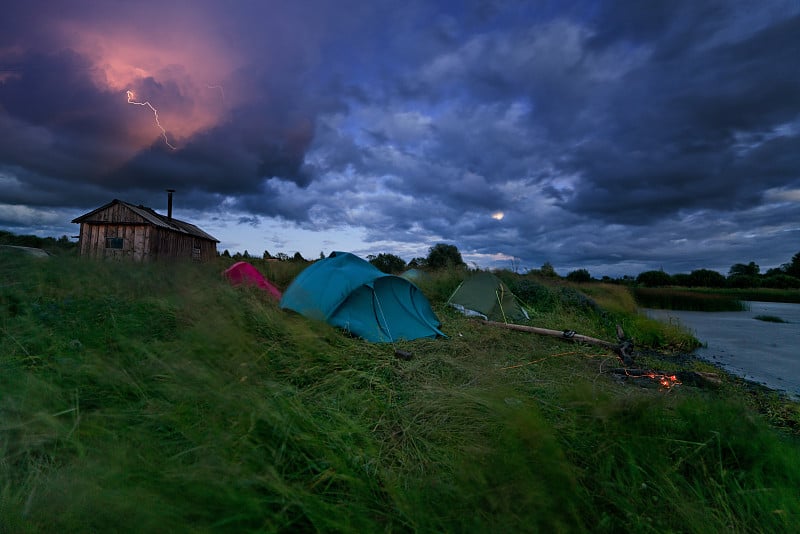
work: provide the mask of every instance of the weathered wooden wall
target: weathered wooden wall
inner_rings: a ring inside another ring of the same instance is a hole
[[[117,223],[143,223],[143,219],[133,211],[121,204],[113,204],[107,208],[92,215],[91,220],[94,222]]]
[[[82,222],[80,229],[80,255],[94,258],[129,259],[136,261],[171,260],[209,261],[216,256],[216,243],[212,241],[153,225],[123,205],[116,204],[92,215],[91,220]],[[123,238],[123,249],[116,249],[106,247],[106,238]]]
[[[154,228],[151,243],[151,254],[158,259],[183,259],[203,262],[208,261],[216,256],[216,243],[207,240],[161,228]]]
[[[104,224],[82,223],[80,233],[80,255],[96,258],[124,259],[132,259],[136,261],[146,261],[151,259],[148,244],[153,227],[142,224]],[[123,249],[106,248],[106,238],[123,238]]]

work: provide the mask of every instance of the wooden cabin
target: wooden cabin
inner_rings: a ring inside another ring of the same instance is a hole
[[[76,218],[71,222],[80,224],[79,246],[81,255],[94,258],[129,259],[134,261],[185,260],[204,262],[216,257],[218,240],[192,224],[172,218],[172,199],[170,194],[168,209],[168,215],[164,216],[145,206],[132,204],[116,199],[107,204]]]

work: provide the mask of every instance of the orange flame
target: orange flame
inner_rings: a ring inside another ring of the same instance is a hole
[[[626,376],[630,378],[648,378],[657,381],[663,389],[670,389],[681,384],[681,383],[675,374],[671,375],[650,371],[640,375],[632,375],[626,369]]]

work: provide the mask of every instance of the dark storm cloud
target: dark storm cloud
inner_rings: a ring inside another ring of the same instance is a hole
[[[741,26],[750,13],[728,9],[731,4],[720,4],[697,10],[687,3],[669,2],[655,12],[620,9],[601,18],[609,26],[596,33],[559,22],[517,33],[478,36],[454,51],[442,54],[421,71],[426,94],[447,93],[449,87],[469,87],[467,99],[501,101],[525,97],[531,102],[530,127],[516,139],[533,140],[544,134],[548,141],[525,147],[537,153],[551,153],[551,179],[563,174],[580,177],[564,189],[545,184],[543,193],[552,197],[558,205],[581,216],[596,216],[610,223],[648,225],[688,209],[732,210],[755,206],[766,187],[796,184],[798,163],[790,147],[795,144],[796,130],[748,149],[738,146],[737,134],[763,135],[796,119],[799,71],[786,71],[799,54],[797,17],[768,24],[753,34],[741,29],[720,37],[725,24]],[[496,143],[486,127],[469,128],[468,119],[460,118],[460,126],[482,140],[485,150],[476,151],[462,130],[447,138],[450,155],[441,159],[453,161],[452,153],[461,152],[461,165],[475,158],[485,163],[495,186],[509,176],[524,177],[525,169],[504,168],[500,161],[520,161],[511,154],[502,154],[510,144]],[[634,43],[626,55],[642,59],[617,74],[602,72],[620,51],[611,46],[626,38]],[[445,154],[438,151],[431,153],[431,161]]]
[[[667,216],[681,209],[707,207],[721,210],[751,206],[759,202],[763,189],[783,184],[797,184],[800,154],[790,148],[796,145],[800,134],[797,130],[750,147],[743,146],[736,136],[766,136],[782,126],[797,120],[800,86],[800,70],[787,68],[800,53],[800,17],[795,16],[735,43],[718,45],[680,60],[658,61],[626,74],[624,87],[602,112],[608,119],[603,135],[573,152],[571,170],[583,176],[582,186],[564,206],[573,211],[624,223],[651,223],[654,217]],[[620,203],[625,203],[628,209],[619,210]]]
[[[728,0],[714,0],[703,2],[692,2],[668,0],[656,0],[648,2],[638,2],[634,0],[619,1],[599,4],[599,12],[596,18],[592,21],[595,32],[587,44],[591,47],[604,48],[614,43],[627,42],[654,46],[656,59],[664,60],[669,59],[704,40],[730,23],[729,16],[735,3]]]
[[[360,230],[368,241],[424,254],[435,241],[451,242],[477,257],[519,257],[530,268],[549,260],[558,267],[643,268],[667,264],[683,269],[691,263],[748,261],[785,262],[796,251],[784,242],[796,233],[800,179],[800,7],[791,2],[686,1],[534,3],[514,0],[491,2],[237,2],[108,3],[97,0],[64,4],[34,1],[11,4],[0,24],[0,220],[28,220],[32,215],[20,207],[91,209],[116,197],[161,207],[166,187],[179,189],[179,202],[213,221],[224,221],[227,213],[247,232],[272,220],[316,231]],[[158,108],[164,135],[157,128],[150,108],[128,104],[126,89]]]
[[[241,6],[245,11],[224,9],[215,2],[120,6],[118,11],[101,2],[77,2],[67,9],[35,2],[38,10],[27,4],[11,5],[4,19],[0,48],[0,162],[5,169],[23,169],[14,175],[29,184],[29,195],[1,200],[36,204],[42,202],[40,180],[47,179],[50,186],[61,191],[59,203],[67,206],[95,204],[104,198],[134,191],[159,191],[168,186],[197,191],[198,207],[214,205],[218,195],[257,195],[265,190],[263,182],[275,178],[306,186],[311,180],[303,161],[314,134],[316,114],[337,103],[334,99],[318,93],[313,71],[319,62],[318,49],[326,31],[321,25],[331,6],[302,8],[254,3]],[[136,23],[142,23],[141,45],[148,45],[146,35],[160,29],[167,61],[172,47],[181,47],[181,39],[186,37],[185,19],[198,19],[195,38],[203,39],[203,34],[231,49],[219,58],[191,57],[191,49],[175,58],[200,62],[229,60],[240,66],[222,80],[191,79],[196,64],[161,65],[155,74],[133,79],[122,88],[113,86],[113,77],[144,66],[136,63]],[[166,133],[159,137],[151,108],[127,104],[125,90],[133,90],[137,101],[156,103]],[[192,114],[218,104],[226,110],[194,119],[197,124],[180,124],[182,115],[192,121]],[[114,33],[95,36],[105,24],[126,29],[116,44]],[[247,202],[248,207],[261,206],[258,213],[273,214],[270,203]],[[202,102],[186,88],[201,89],[213,88]],[[96,51],[84,45],[82,39],[100,43]],[[48,35],[46,42],[33,38]],[[119,65],[130,57],[134,63]],[[219,89],[220,103],[213,101]],[[170,150],[170,139],[178,148]]]
[[[13,71],[13,76],[0,85],[0,156],[4,165],[21,167],[29,171],[28,176],[40,175],[71,180],[92,181],[101,171],[103,161],[109,152],[114,152],[114,143],[124,141],[124,130],[118,116],[110,112],[114,106],[114,95],[96,90],[86,76],[88,66],[85,60],[73,52],[65,50],[48,55],[38,53],[29,58],[28,62]],[[35,202],[35,198],[30,198],[27,202]]]

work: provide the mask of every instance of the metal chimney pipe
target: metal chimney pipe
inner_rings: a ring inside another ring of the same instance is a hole
[[[176,191],[173,189],[167,189],[168,195],[168,219],[172,219],[173,197],[173,193]]]

